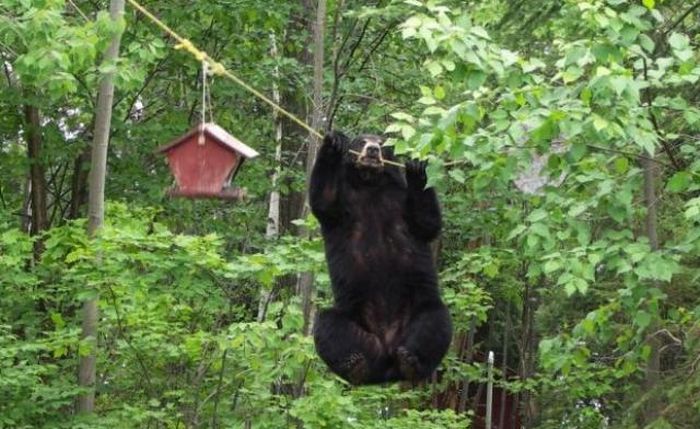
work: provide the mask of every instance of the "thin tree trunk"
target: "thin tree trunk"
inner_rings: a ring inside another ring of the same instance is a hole
[[[279,236],[280,226],[280,193],[278,187],[278,183],[281,172],[282,156],[282,123],[276,109],[273,113],[273,119],[275,127],[275,140],[276,144],[275,148],[274,169],[271,178],[271,187],[266,232],[266,239],[273,240]],[[261,290],[257,319],[260,323],[264,320],[269,302],[274,298],[274,291]],[[281,104],[281,97],[278,84],[280,78],[278,65],[273,68],[273,75],[272,98],[275,103]],[[279,55],[277,47],[276,37],[274,33],[270,33],[270,38],[271,46],[270,53],[273,59],[277,59]]]
[[[326,6],[326,0],[317,0],[316,20],[314,28],[314,40],[313,63],[314,67],[313,80],[313,111],[311,119],[311,127],[316,130],[320,129],[323,118],[322,94],[323,86],[324,46],[324,37]],[[304,334],[310,333],[312,314],[312,303],[314,279],[313,274],[308,272],[299,274],[297,285],[297,291],[301,295],[304,319]],[[313,167],[320,142],[316,136],[310,134],[306,161],[307,183]],[[308,214],[308,193],[305,198],[302,213],[302,218]],[[308,231],[302,231],[302,235],[306,235]]]
[[[508,301],[506,305],[507,305],[505,317],[505,327],[503,335],[502,348],[502,380],[504,384],[508,379],[507,367],[508,357],[508,341],[510,336],[511,322],[511,305]],[[507,390],[503,385],[501,389],[499,418],[498,429],[504,429],[507,395]]]
[[[519,379],[524,382],[533,376],[535,372],[537,344],[534,322],[538,300],[536,294],[535,287],[528,280],[525,290],[523,304],[522,323],[523,329],[521,349],[521,358]],[[521,395],[520,405],[524,428],[533,428],[537,413],[537,409],[534,398],[531,392],[524,390]]]
[[[31,175],[27,175],[26,179],[24,180],[25,184],[23,188],[23,200],[22,209],[20,215],[21,227],[21,231],[22,231],[30,235],[32,222],[31,221],[32,216],[31,191],[32,186],[31,179]]]
[[[47,205],[47,189],[44,164],[42,158],[42,141],[40,113],[37,107],[30,105],[25,105],[24,111],[27,141],[27,153],[30,165],[31,199],[31,215],[30,234],[35,235],[47,229],[49,224]],[[39,257],[43,247],[41,242],[37,240],[34,248],[35,260]]]
[[[76,219],[81,217],[81,211],[87,199],[87,194],[88,170],[86,167],[87,163],[90,158],[90,147],[86,146],[82,152],[74,159],[73,170],[71,181],[71,197],[68,215],[69,219]]]
[[[466,356],[464,356],[464,362],[469,364],[473,361],[474,349],[474,340],[476,332],[476,318],[472,318],[466,337]],[[462,413],[466,412],[467,404],[469,397],[470,384],[469,379],[465,377],[462,383],[462,387],[459,396],[458,407],[457,409],[458,413]],[[462,353],[461,349],[459,353]]]
[[[655,178],[656,177],[655,170],[658,167],[654,161],[654,155],[651,155],[642,159],[642,161],[644,172],[644,191],[645,203],[647,212],[646,217],[646,232],[650,243],[651,251],[659,251],[659,244],[657,232],[657,218],[656,201]]]
[[[300,0],[300,10],[294,13],[285,32],[287,36],[291,35],[293,39],[303,35],[301,49],[288,52],[288,55],[293,56],[304,69],[312,67],[313,59],[311,48],[313,44],[315,0]],[[291,120],[285,117],[281,118],[283,125],[283,153],[293,154],[287,164],[293,169],[304,166],[302,157],[306,149],[306,140],[307,132]],[[283,194],[280,203],[280,233],[294,232],[300,234],[299,228],[293,225],[292,221],[298,219],[303,210],[305,197],[303,192],[291,190]],[[309,89],[304,86],[284,86],[280,88],[284,106],[301,118],[307,118],[311,115],[308,100]],[[298,276],[287,276],[282,281],[285,288],[295,288],[298,284]],[[284,180],[285,185],[291,185],[294,181],[292,175],[285,175]],[[294,46],[297,42],[292,43],[284,43],[279,46],[284,55],[284,46]]]
[[[88,235],[93,238],[102,227],[104,218],[104,195],[107,153],[112,112],[112,107],[114,92],[114,71],[103,74],[99,87],[91,163],[89,186],[88,225]],[[78,413],[90,413],[94,412],[98,323],[98,296],[96,295],[84,302],[81,339],[89,342],[91,346],[89,351],[85,356],[81,356],[79,364],[78,384],[88,391],[78,397],[77,408]],[[111,64],[115,62],[118,56],[121,37],[121,32],[117,32],[114,36],[104,55],[103,64]],[[110,0],[110,17],[113,22],[119,21],[122,17],[124,10],[124,0]]]
[[[659,250],[659,244],[657,230],[656,189],[656,168],[659,168],[654,161],[654,155],[650,153],[649,157],[642,158],[642,164],[644,176],[644,195],[646,210],[646,234],[649,240],[650,248],[653,253]],[[645,373],[644,388],[646,392],[653,390],[658,383],[660,376],[660,349],[661,345],[658,339],[652,335],[646,340],[651,350]],[[659,403],[653,402],[647,405],[644,412],[646,423],[649,423],[657,417],[659,412]],[[658,321],[652,321],[648,330],[650,332],[655,332],[658,325]]]

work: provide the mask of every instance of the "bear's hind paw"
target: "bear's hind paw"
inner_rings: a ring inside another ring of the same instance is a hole
[[[341,367],[348,381],[353,384],[360,384],[364,382],[368,375],[368,364],[365,356],[361,353],[353,353],[347,357],[341,365]]]
[[[399,347],[396,352],[398,363],[399,369],[401,374],[406,380],[413,381],[417,380],[419,377],[419,372],[420,364],[417,356],[404,347]]]

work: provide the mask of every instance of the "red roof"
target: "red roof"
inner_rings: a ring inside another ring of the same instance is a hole
[[[203,132],[207,135],[215,140],[224,147],[239,153],[246,158],[252,158],[257,157],[259,153],[236,138],[231,135],[221,127],[213,123],[207,123],[199,125],[191,130],[186,134],[167,144],[158,148],[156,151],[157,153],[166,152],[187,141],[193,136],[198,133]]]

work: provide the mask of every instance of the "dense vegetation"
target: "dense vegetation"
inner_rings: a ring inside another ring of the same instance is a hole
[[[526,428],[700,428],[700,210],[700,2],[675,0],[534,0],[328,1],[325,18],[325,72],[313,83],[315,1],[150,0],[143,3],[158,16],[256,88],[269,95],[279,88],[282,106],[312,122],[314,83],[322,85],[319,128],[336,127],[351,133],[387,130],[398,152],[430,160],[430,183],[439,189],[446,225],[436,247],[442,292],[456,323],[452,350],[437,374],[423,385],[351,388],[329,373],[316,356],[308,333],[314,307],[329,303],[329,285],[316,221],[303,209],[307,172],[315,139],[228,79],[211,80],[211,110],[215,121],[262,154],[244,165],[235,182],[249,193],[245,202],[169,199],[163,192],[173,181],[155,148],[199,123],[202,65],[128,5],[124,23],[111,23],[104,0],[4,0],[0,6],[0,51],[4,71],[0,84],[0,427],[169,428],[461,428],[482,425],[486,353],[496,352],[497,403],[494,425],[516,428],[512,415]],[[86,234],[88,173],[98,82],[102,73],[116,67],[116,89],[108,160],[106,225],[94,239]],[[96,412],[75,413],[75,400],[86,389],[77,383],[78,356],[97,352]],[[99,346],[81,338],[82,301],[99,296]],[[110,37],[123,30],[118,63],[99,65]],[[277,123],[282,125],[281,157],[276,157]]]

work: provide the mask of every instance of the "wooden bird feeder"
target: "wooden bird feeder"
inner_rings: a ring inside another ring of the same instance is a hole
[[[232,182],[245,159],[257,157],[259,153],[243,143],[214,123],[203,123],[177,139],[157,149],[156,153],[165,153],[169,167],[176,181],[176,186],[169,190],[168,195],[176,197],[201,198],[241,199],[245,193],[243,189],[230,187]]]

